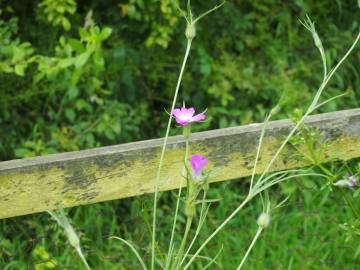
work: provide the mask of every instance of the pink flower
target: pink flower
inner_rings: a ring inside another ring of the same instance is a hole
[[[208,159],[205,157],[201,155],[192,155],[191,160],[191,164],[194,178],[198,178],[201,174],[204,168],[207,164],[208,163]]]
[[[187,126],[189,124],[193,122],[197,122],[205,120],[206,116],[205,117],[205,112],[203,112],[194,116],[195,111],[196,110],[192,107],[188,109],[184,106],[181,108],[177,108],[173,110],[172,115],[173,116],[174,116],[177,123],[183,126]]]

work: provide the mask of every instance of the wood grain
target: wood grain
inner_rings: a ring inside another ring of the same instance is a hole
[[[155,175],[163,139],[157,139],[132,143],[32,158],[0,162],[0,218],[4,218],[33,213],[61,207],[69,207],[134,196],[153,192]],[[190,136],[191,154],[203,154],[209,158],[208,170],[212,171],[211,182],[235,179],[251,175],[251,173],[262,124],[249,125],[195,133]],[[316,115],[308,117],[306,124],[319,130],[321,135],[319,140],[327,141],[329,145],[326,149],[325,160],[335,159],[346,160],[360,156],[360,109],[348,110]],[[165,160],[160,182],[160,191],[178,188],[181,181],[180,173],[183,165],[184,141],[183,136],[175,136],[169,138]],[[261,172],[269,161],[285,136],[293,125],[289,119],[269,122],[257,172]],[[303,160],[298,158],[298,152],[290,145],[284,149],[272,168],[273,171],[293,168],[308,165]]]

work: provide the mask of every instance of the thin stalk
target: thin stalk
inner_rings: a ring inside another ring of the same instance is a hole
[[[223,245],[219,251],[215,256],[203,269],[204,270],[208,269],[214,262],[216,265],[216,260],[219,256],[221,253],[223,249]]]
[[[260,136],[258,145],[257,150],[256,156],[252,173],[251,178],[249,192],[250,194],[252,191],[254,178],[255,178],[256,171],[257,165],[259,159],[262,142],[264,137],[267,124],[271,116],[271,112],[265,119],[263,126],[261,130],[261,134]]]
[[[315,109],[319,99],[325,87],[336,71],[352,51],[359,40],[360,36],[360,32],[359,32],[354,42],[350,48],[347,52],[341,59],[338,63],[331,71],[326,78],[322,83],[317,92],[311,104],[308,109],[304,115],[291,131],[283,142],[282,144],[266,167],[259,179],[260,181],[268,171],[275,161],[280,153],[288,142],[289,140],[304,121],[309,114]]]
[[[326,58],[325,54],[324,49],[320,49],[319,47],[319,50],[321,55],[323,66],[323,75],[324,81],[327,75],[327,71]]]
[[[264,190],[278,183],[286,180],[289,179],[300,176],[322,176],[324,175],[314,173],[310,173],[308,174],[304,174],[294,175],[283,178],[277,182],[274,180],[266,185],[267,186],[263,187],[255,185],[252,194],[248,194],[248,195],[240,205],[224,220],[220,226],[215,229],[215,230],[202,244],[190,260],[185,266],[183,270],[186,270],[195,259],[205,246],[211,241],[213,237],[215,237],[218,232],[223,229],[232,218],[250,201],[258,194],[262,192]]]
[[[187,43],[186,51],[184,56],[182,65],[178,79],[175,91],[168,121],[167,127],[160,157],[159,165],[157,170],[155,182],[155,188],[153,208],[153,224],[152,228],[151,259],[151,269],[154,270],[155,264],[155,248],[156,234],[155,236],[156,230],[156,223],[157,205],[158,195],[159,183],[161,171],[163,164],[166,147],[171,125],[172,119],[172,113],[175,107],[180,86],[186,64],[189,54],[191,46],[192,40],[188,40]]]
[[[238,270],[240,270],[244,264],[247,258],[260,235],[263,229],[262,227],[259,227],[246,253],[242,259],[242,260],[237,269]]]
[[[180,204],[180,200],[182,189],[183,183],[181,183],[178,193],[178,194],[175,211],[174,218],[171,235],[168,251],[167,255],[167,259],[166,266],[169,266],[169,264],[171,260],[172,254],[171,252],[173,244],[175,232],[177,221],[178,213]],[[189,150],[189,137],[185,137],[185,149],[184,162],[184,166],[182,172],[182,176],[184,176],[185,177],[187,172],[186,168],[187,160],[188,162]]]
[[[91,270],[91,269],[88,263],[87,262],[86,258],[84,256],[80,247],[77,247],[76,250],[79,256],[83,262],[87,270]]]
[[[253,192],[252,196],[254,197],[258,194],[274,185],[279,184],[277,183],[283,182],[290,179],[297,177],[315,176],[323,177],[327,177],[326,175],[315,173],[303,173],[305,174],[292,175],[284,178],[276,179],[271,181],[265,185],[260,187]]]
[[[345,200],[349,206],[355,216],[359,219],[360,219],[360,215],[351,201],[351,198],[350,200],[342,189],[341,186],[339,189],[342,196]]]
[[[199,234],[203,224],[204,224],[205,218],[207,214],[209,207],[206,212],[205,209],[205,202],[207,193],[208,192],[204,191],[203,196],[203,200],[200,213],[200,219],[194,236],[191,242],[180,263],[179,268],[181,267],[190,251],[197,238]],[[205,214],[204,212],[205,210]]]
[[[185,230],[180,247],[177,255],[175,261],[174,265],[174,269],[178,269],[180,268],[178,265],[182,259],[182,258],[184,254],[185,246],[187,242],[187,240],[192,223],[193,219],[193,216],[191,216],[187,218],[187,221]]]
[[[231,213],[217,229],[204,241],[200,247],[185,266],[183,270],[184,270],[188,269],[191,264],[199,254],[202,250],[207,244],[225,225],[242,209],[252,198],[252,197],[248,195],[244,201]]]
[[[128,246],[134,254],[138,260],[141,265],[143,269],[143,270],[147,270],[147,268],[145,264],[140,255],[134,246],[128,241],[122,238],[113,236],[111,237],[110,238],[110,239],[114,239],[119,240]]]

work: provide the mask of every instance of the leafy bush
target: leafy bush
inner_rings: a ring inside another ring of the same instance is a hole
[[[0,30],[1,42],[0,67],[1,127],[9,132],[1,135],[2,146],[0,155],[2,160],[35,155],[93,147],[161,136],[157,127],[162,126],[160,118],[170,99],[178,68],[184,27],[178,13],[176,1],[155,1],[131,0],[127,2],[109,1],[105,5],[98,1],[46,1],[37,2],[4,1],[0,3],[1,13]],[[311,97],[311,85],[322,64],[316,60],[309,37],[296,19],[308,13],[318,22],[317,28],[323,35],[324,46],[332,48],[326,56],[330,62],[342,53],[342,49],[351,42],[353,30],[358,27],[353,10],[355,4],[351,1],[329,4],[325,1],[310,3],[298,0],[278,5],[276,1],[254,1],[228,2],[220,13],[215,14],[199,27],[199,34],[192,52],[195,56],[184,79],[184,86],[187,90],[186,102],[196,105],[207,104],[212,117],[203,128],[225,127],[262,120],[266,109],[280,101],[283,109],[278,117],[287,117],[293,110]],[[345,88],[354,96],[360,81],[356,68],[357,56],[353,56],[331,86],[328,92],[332,95]],[[338,103],[330,105],[325,110],[358,105],[356,99],[344,99]],[[197,3],[196,10],[206,10],[208,3]]]

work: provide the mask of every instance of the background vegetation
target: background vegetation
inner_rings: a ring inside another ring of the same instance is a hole
[[[18,1],[0,0],[0,128],[0,159],[5,160],[66,151],[71,151],[163,136],[166,116],[163,109],[169,106],[185,46],[184,23],[177,10],[178,0],[111,0],[107,1],[60,0]],[[262,121],[267,110],[280,102],[281,108],[278,118],[290,117],[310,101],[322,77],[322,66],[311,36],[297,20],[308,14],[315,20],[330,64],[336,61],[350,45],[359,26],[359,10],[357,0],[319,1],[296,0],[288,1],[233,0],[200,23],[184,79],[182,99],[200,109],[208,108],[209,120],[196,128],[206,130]],[[305,181],[286,185],[277,191],[281,194],[292,194],[291,203],[279,212],[272,225],[255,248],[248,263],[248,269],[356,269],[360,262],[359,238],[351,237],[339,225],[352,219],[340,196],[320,188],[323,184]],[[149,233],[146,217],[149,213],[150,198],[145,197],[75,208],[69,213],[78,229],[83,233],[84,249],[94,269],[137,269],[136,262],[127,250],[119,243],[106,239],[110,235],[128,236],[145,251]],[[81,269],[81,263],[74,252],[66,243],[62,233],[45,213],[0,221],[0,269]],[[233,269],[238,263],[256,228],[255,220],[260,208],[256,204],[242,213],[206,252],[208,256],[214,256],[223,241],[228,243],[220,257],[218,269]],[[359,68],[360,55],[358,49],[346,62],[326,91],[324,97],[334,96],[347,91],[347,96],[321,109],[326,112],[359,106],[360,84]],[[213,207],[207,231],[216,226],[241,195],[241,183],[216,184],[212,190],[214,196],[223,198],[223,203]],[[216,1],[193,1],[195,11],[201,12],[213,5]],[[169,228],[170,221],[164,208],[161,226]],[[172,198],[169,194],[163,198],[165,206],[171,206]],[[357,161],[352,166],[357,171]],[[127,225],[136,223],[137,227]]]

